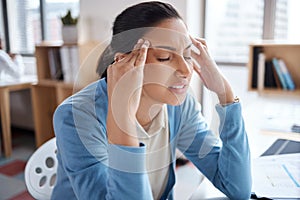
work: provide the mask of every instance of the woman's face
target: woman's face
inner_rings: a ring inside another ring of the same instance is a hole
[[[147,33],[144,38],[150,42],[150,46],[148,50],[146,64],[144,70],[144,76],[143,95],[151,99],[156,103],[164,103],[172,105],[179,105],[184,101],[189,85],[193,69],[193,64],[191,56],[191,43],[185,24],[179,19],[168,19],[163,21],[156,27]]]

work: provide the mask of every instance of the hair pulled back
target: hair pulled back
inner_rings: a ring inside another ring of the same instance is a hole
[[[127,8],[117,16],[113,24],[113,29],[112,27],[113,34],[112,39],[110,43],[106,48],[99,59],[97,68],[97,72],[100,77],[107,77],[106,71],[107,67],[114,62],[114,57],[117,52],[127,53],[131,51],[137,42],[147,31],[147,27],[153,27],[155,26],[164,20],[174,18],[182,19],[181,17],[172,5],[165,3],[157,1],[150,1],[137,4]]]

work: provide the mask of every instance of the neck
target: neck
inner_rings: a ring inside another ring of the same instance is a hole
[[[163,103],[159,103],[152,99],[148,96],[142,92],[139,108],[138,108],[136,116],[137,120],[140,124],[142,126],[145,128],[145,127],[149,127],[152,121],[162,109]]]

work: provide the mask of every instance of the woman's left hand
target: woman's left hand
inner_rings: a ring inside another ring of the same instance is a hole
[[[219,99],[220,103],[221,104],[225,104],[230,103],[234,101],[234,97],[232,89],[228,82],[219,70],[217,65],[213,59],[210,55],[207,48],[206,41],[203,39],[190,37],[194,46],[199,50],[199,53],[192,51],[192,56],[198,64],[194,63],[194,69],[200,77],[202,80],[205,86],[210,90],[216,93]]]

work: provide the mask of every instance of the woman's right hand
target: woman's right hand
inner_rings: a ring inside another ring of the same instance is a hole
[[[107,124],[107,132],[109,143],[129,146],[138,146],[139,144],[136,133],[136,114],[140,101],[143,84],[143,74],[149,42],[142,39],[140,39],[130,54],[116,54],[114,63],[108,67],[107,72],[108,109]]]

